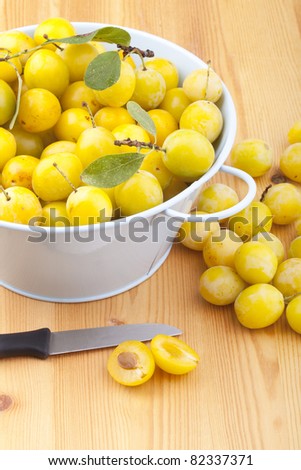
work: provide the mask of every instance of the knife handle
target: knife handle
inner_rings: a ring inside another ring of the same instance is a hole
[[[0,358],[4,358],[22,356],[30,356],[38,358],[45,359],[49,356],[49,346],[51,333],[48,327],[36,330],[9,334],[0,334]]]

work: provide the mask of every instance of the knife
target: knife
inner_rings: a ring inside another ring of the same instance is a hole
[[[6,334],[0,334],[0,358],[14,357],[19,356],[30,356],[38,358],[45,359],[50,355],[55,355],[110,347],[115,346],[126,340],[131,340],[148,341],[158,334],[163,334],[171,336],[181,335],[182,331],[172,326],[158,323],[146,323],[142,324],[129,324],[85,329],[61,331],[62,332],[52,332],[47,328],[30,331]]]

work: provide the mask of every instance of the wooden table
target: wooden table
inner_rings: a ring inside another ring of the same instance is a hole
[[[232,307],[217,308],[206,303],[198,295],[198,278],[204,267],[201,256],[181,246],[175,246],[166,262],[152,278],[138,287],[110,299],[81,304],[57,304],[35,301],[1,289],[0,332],[11,332],[48,326],[54,331],[108,325],[117,320],[124,322],[167,322],[184,330],[183,339],[200,352],[201,360],[199,367],[187,376],[175,377],[156,371],[154,378],[143,386],[132,389],[121,386],[114,382],[106,371],[106,363],[111,350],[105,350],[50,358],[46,361],[23,358],[4,360],[0,362],[0,449],[298,449],[301,445],[301,338],[289,328],[284,315],[275,325],[260,331],[250,331],[240,326],[234,315]],[[1,0],[0,30],[39,22],[49,16],[62,16],[74,21],[99,21],[137,28],[162,36],[188,49],[205,60],[210,59],[215,69],[227,84],[236,104],[238,119],[237,141],[250,137],[263,138],[272,145],[275,157],[275,169],[281,152],[287,145],[287,131],[296,119],[300,119],[301,21],[301,2],[297,0],[172,0],[150,2],[145,0],[37,1]],[[287,244],[295,236],[294,227],[274,230]],[[272,172],[258,181],[258,196],[268,183]],[[229,182],[239,190],[238,182],[219,176],[217,180]]]

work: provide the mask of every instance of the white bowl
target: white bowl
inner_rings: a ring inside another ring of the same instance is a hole
[[[236,206],[219,214],[209,214],[221,218],[232,215],[248,205],[254,197],[256,188],[253,179],[242,171],[222,166],[228,156],[234,141],[236,130],[236,113],[232,98],[223,83],[223,95],[218,104],[223,114],[224,126],[221,135],[215,144],[216,156],[215,162],[207,173],[178,195],[156,207],[131,217],[98,225],[65,228],[33,227],[0,221],[0,285],[20,294],[37,299],[56,302],[81,302],[106,298],[125,291],[139,284],[151,276],[167,258],[181,221],[185,219],[203,184],[221,169],[237,176],[247,182],[249,188],[247,196]],[[169,59],[177,65],[181,81],[192,70],[208,67],[203,61],[188,51],[162,38],[140,31],[129,28],[124,28],[131,34],[132,44],[142,49],[152,49],[156,56]],[[96,23],[74,23],[77,33],[86,33],[107,25]],[[36,25],[19,28],[32,37]]]

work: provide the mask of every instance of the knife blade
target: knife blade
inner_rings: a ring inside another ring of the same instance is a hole
[[[0,358],[4,358],[22,356],[30,356],[42,359],[46,359],[50,355],[57,355],[116,346],[122,342],[128,340],[148,341],[158,334],[163,334],[171,336],[175,336],[179,335],[183,332],[177,328],[165,324],[155,323],[146,323],[142,324],[129,324],[74,330],[69,330],[57,332],[51,332],[49,328],[44,328],[36,330],[14,333],[0,334]]]

